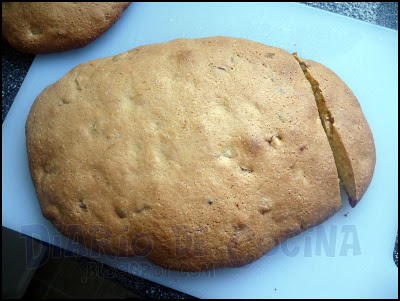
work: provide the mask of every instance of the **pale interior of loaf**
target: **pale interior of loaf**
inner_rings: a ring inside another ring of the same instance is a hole
[[[326,105],[324,97],[317,80],[312,77],[305,63],[295,54],[294,56],[299,63],[308,81],[310,82],[314,95],[318,109],[320,118],[334,156],[335,161],[338,173],[341,183],[344,187],[350,198],[350,202],[352,205],[352,200],[356,200],[356,190],[355,179],[351,161],[347,153],[346,149],[334,124],[334,118]]]

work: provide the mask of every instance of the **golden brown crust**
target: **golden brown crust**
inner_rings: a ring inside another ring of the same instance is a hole
[[[82,47],[93,41],[113,25],[118,19],[124,10],[129,6],[130,2],[22,2],[2,2],[2,38],[6,41],[13,47],[22,52],[38,54],[43,53],[58,52],[76,48]]]
[[[55,224],[59,230],[89,247],[113,254],[146,256],[158,265],[175,270],[195,271],[221,267],[239,266],[254,261],[285,239],[326,220],[340,208],[339,182],[331,150],[320,122],[311,88],[296,60],[287,51],[241,39],[216,37],[193,40],[187,39],[140,47],[116,56],[92,61],[76,67],[59,81],[45,89],[33,105],[26,124],[27,147],[31,173],[43,214]]]
[[[326,106],[333,118],[333,125],[338,134],[343,145],[346,151],[346,155],[349,159],[354,177],[355,192],[354,195],[350,195],[350,203],[353,208],[360,200],[369,186],[373,176],[376,160],[375,146],[373,136],[367,121],[363,113],[360,105],[356,97],[347,85],[331,70],[322,64],[312,61],[305,61],[309,72],[314,79],[318,82],[325,101]]]

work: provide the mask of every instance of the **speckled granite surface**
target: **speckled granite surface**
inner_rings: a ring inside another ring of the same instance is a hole
[[[398,3],[386,2],[343,2],[345,3],[337,2],[299,2],[310,6],[322,9],[371,23],[386,27],[393,29],[398,30]]]
[[[361,2],[343,3],[335,2],[331,3],[323,2],[299,2],[307,5],[322,9],[393,29],[398,30],[398,3],[384,2]],[[2,122],[3,122],[14,99],[35,56],[21,54],[15,51],[8,46],[3,44],[2,47]],[[120,273],[105,273],[111,275],[124,286],[130,289],[137,294],[144,297],[153,298],[190,298],[190,296],[183,294],[162,286],[129,274]],[[396,239],[394,257],[396,265],[398,260],[397,243],[397,237]],[[77,257],[79,261],[85,262],[91,259]],[[112,269],[109,266],[105,269]]]
[[[3,122],[25,77],[33,60],[35,56],[33,55],[22,54],[3,43],[2,46],[2,122]]]

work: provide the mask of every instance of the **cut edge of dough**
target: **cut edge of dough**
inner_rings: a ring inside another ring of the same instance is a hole
[[[355,178],[353,169],[350,158],[337,130],[334,125],[334,118],[326,105],[324,97],[318,82],[309,72],[306,63],[302,59],[298,57],[297,53],[293,53],[294,58],[297,60],[306,78],[309,82],[313,91],[321,122],[329,142],[334,158],[340,181],[349,196],[349,202],[352,207],[355,207],[358,202],[357,198]]]

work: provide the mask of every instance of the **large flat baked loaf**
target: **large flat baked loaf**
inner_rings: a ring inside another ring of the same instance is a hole
[[[160,44],[143,46],[113,57],[90,61],[75,68],[60,80],[43,91],[33,105],[26,124],[27,147],[31,174],[43,214],[64,234],[99,252],[121,256],[145,256],[160,266],[177,270],[196,271],[222,267],[240,266],[255,260],[284,240],[326,220],[340,208],[339,180],[332,151],[320,119],[313,91],[299,64],[291,54],[283,50],[242,39],[215,37],[200,39],[182,39]]]
[[[113,25],[117,21],[124,10],[129,6],[130,2],[2,2],[2,39],[19,51],[24,52],[37,54],[63,51],[84,46],[96,39]]]

